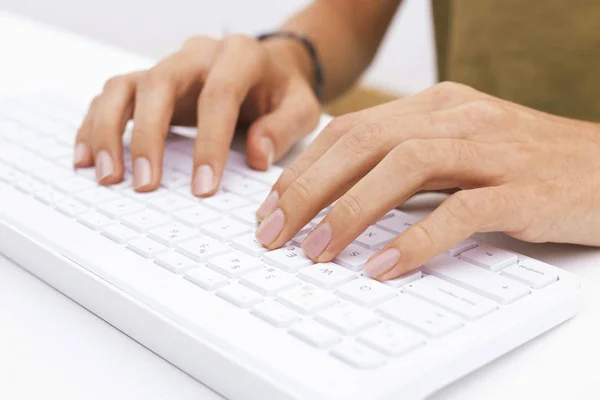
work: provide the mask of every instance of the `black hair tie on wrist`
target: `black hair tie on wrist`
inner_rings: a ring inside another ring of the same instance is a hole
[[[315,82],[314,93],[319,101],[323,101],[324,79],[324,75],[322,65],[316,47],[312,41],[306,37],[297,33],[289,31],[276,31],[263,34],[256,36],[257,40],[262,41],[272,38],[288,38],[300,42],[307,50],[312,60],[315,74]]]

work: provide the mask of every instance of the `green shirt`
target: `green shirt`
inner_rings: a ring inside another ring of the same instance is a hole
[[[435,23],[439,78],[463,83],[495,96],[551,113],[585,120],[600,121],[600,0],[432,0]]]

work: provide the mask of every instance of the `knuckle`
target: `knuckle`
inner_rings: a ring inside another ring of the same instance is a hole
[[[379,149],[384,141],[384,135],[381,126],[376,123],[364,123],[357,126],[349,131],[343,138],[342,142],[350,153],[356,156],[362,156],[366,153],[371,153]]]
[[[483,214],[482,209],[483,206],[479,200],[468,191],[459,191],[453,195],[448,199],[449,203],[447,209],[450,217],[457,223],[462,226],[469,225],[476,221],[481,219]]]
[[[103,89],[104,92],[116,90],[120,89],[124,86],[126,82],[126,78],[125,77],[121,75],[117,75],[108,79],[105,83]]]
[[[341,137],[350,130],[356,125],[356,119],[354,114],[346,114],[346,115],[334,118],[333,120],[329,122],[324,131],[331,135],[335,137]]]
[[[197,36],[192,36],[186,39],[183,44],[182,47],[184,49],[197,49],[195,48],[201,47],[213,40],[203,36],[195,35]]]
[[[341,220],[345,222],[356,222],[360,221],[364,214],[364,207],[355,195],[349,192],[340,198],[337,202],[334,207],[334,211],[335,215],[341,217]]]
[[[468,86],[460,83],[449,81],[444,81],[433,86],[425,91],[431,100],[434,109],[442,109],[455,104],[457,98],[461,98],[475,91],[475,90]]]
[[[161,87],[169,87],[173,85],[173,76],[169,69],[168,69],[158,65],[145,72],[142,76],[140,80],[140,85],[139,85],[142,90],[154,90]]]
[[[214,102],[232,99],[233,98],[237,98],[242,95],[240,87],[236,84],[234,80],[230,78],[221,77],[217,79],[213,79],[210,83],[207,84],[202,93],[202,94],[206,102]]]
[[[285,188],[292,184],[300,175],[301,177],[301,171],[299,167],[294,163],[285,168],[285,169],[280,176],[278,180],[274,186],[274,188],[277,192],[281,194]]]
[[[413,234],[417,241],[424,248],[433,247],[437,245],[437,242],[431,230],[432,228],[422,223],[413,225],[410,229],[411,233]]]
[[[296,197],[295,201],[299,204],[304,204],[310,201],[313,196],[312,186],[310,182],[304,177],[300,176],[289,186],[288,191],[295,197]]]
[[[472,91],[475,90],[470,87],[464,84],[452,81],[442,81],[431,88],[438,92],[448,94],[454,94]]]
[[[480,99],[466,104],[461,107],[461,110],[463,114],[469,121],[477,123],[487,123],[496,124],[496,122],[505,118],[507,111],[499,100],[489,98],[487,99]]]
[[[258,40],[255,38],[247,35],[239,34],[232,34],[227,36],[223,39],[223,43],[225,47],[233,47],[237,49],[242,49],[253,48],[259,44]]]
[[[418,139],[411,139],[397,146],[389,153],[388,157],[390,157],[393,164],[401,169],[403,174],[414,176],[420,176],[422,180],[427,180],[435,171],[435,167],[439,161],[432,152],[432,146],[427,146],[427,141]]]

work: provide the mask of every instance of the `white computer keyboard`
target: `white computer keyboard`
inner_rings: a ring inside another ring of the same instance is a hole
[[[189,183],[192,164],[190,138],[177,138],[168,142],[161,189],[142,195],[131,190],[131,163],[126,150],[127,175],[122,183],[108,187],[97,186],[92,168],[72,170],[73,137],[82,114],[52,99],[0,99],[0,228],[0,250],[175,364],[225,394],[240,398],[372,398],[411,398],[425,395],[574,315],[579,284],[573,276],[551,265],[469,239],[415,271],[383,284],[362,274],[365,261],[377,250],[417,220],[413,216],[394,209],[360,236],[332,262],[314,265],[299,247],[307,232],[327,214],[325,209],[284,248],[268,252],[254,237],[256,210],[281,171],[275,167],[265,173],[249,170],[241,154],[232,153],[224,173],[222,189],[212,198],[200,199],[190,195]],[[69,286],[75,278],[63,279],[71,267],[119,290],[106,294],[103,304],[85,293],[85,285]],[[195,357],[194,343],[183,340],[190,338],[196,339],[231,363],[213,367],[231,380],[213,377],[202,359]],[[30,259],[41,249],[64,259],[61,267],[52,261]],[[112,297],[141,306],[137,311],[120,311]],[[232,364],[249,374],[244,385],[232,373],[241,373]],[[151,314],[161,320],[153,325],[144,318]],[[160,331],[175,326],[181,336]],[[145,328],[152,325],[157,332],[150,338]]]

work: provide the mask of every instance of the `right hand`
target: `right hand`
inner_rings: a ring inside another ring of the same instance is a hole
[[[163,60],[151,69],[114,77],[107,81],[101,94],[93,100],[76,137],[74,167],[96,166],[96,175],[98,183],[109,185],[123,180],[124,170],[122,134],[128,121],[134,119],[131,149],[134,189],[142,192],[157,189],[161,180],[165,138],[171,125],[197,126],[198,133],[194,148],[194,167],[192,181],[192,193],[198,196],[209,196],[217,191],[230,146],[237,124],[248,125],[247,157],[250,167],[263,170],[287,152],[294,143],[315,129],[319,121],[320,107],[312,89],[310,63],[301,45],[292,40],[276,39],[260,42],[250,36],[234,35],[221,40],[199,37],[190,38],[179,51]]]

